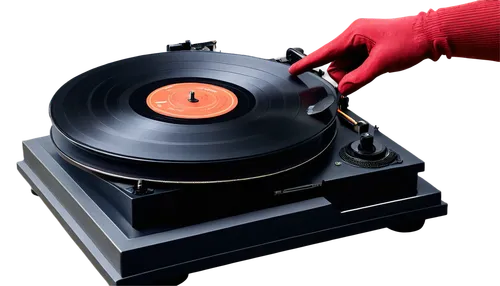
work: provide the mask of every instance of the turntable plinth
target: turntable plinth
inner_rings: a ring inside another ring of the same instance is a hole
[[[441,193],[417,175],[423,168],[423,162],[377,131],[376,138],[401,155],[403,162],[390,168],[366,169],[349,165],[341,160],[338,150],[360,136],[351,132],[339,137],[327,165],[314,175],[304,174],[300,185],[267,189],[256,183],[251,190],[257,199],[248,201],[252,197],[243,190],[218,186],[209,190],[175,186],[165,187],[161,189],[150,186],[154,192],[144,195],[133,195],[133,185],[103,179],[71,165],[60,157],[48,136],[24,142],[24,161],[18,163],[18,168],[34,190],[59,220],[110,284],[133,285],[183,280],[187,274],[230,263],[329,240],[388,227],[397,231],[419,230],[426,219],[446,215],[447,205],[441,201]],[[167,205],[174,199],[180,205],[172,212],[166,211],[175,205]],[[205,191],[200,200],[192,197],[197,191]]]

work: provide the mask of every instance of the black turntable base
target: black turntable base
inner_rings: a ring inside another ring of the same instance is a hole
[[[23,142],[24,161],[18,163],[18,169],[31,186],[32,192],[41,198],[109,284],[134,285],[179,285],[191,273],[239,261],[386,227],[404,233],[422,228],[426,219],[445,215],[448,207],[441,199],[441,193],[417,175],[424,170],[424,163],[350,110],[344,97],[331,85],[322,79],[322,71],[313,71],[297,77],[287,75],[288,65],[304,56],[300,49],[289,49],[285,58],[269,60],[213,52],[214,42],[194,44],[188,42],[170,47],[167,53],[133,58],[94,69],[72,80],[58,91],[51,102],[52,135]]]
[[[254,205],[219,194],[199,198],[192,194],[192,202],[184,198],[185,209],[167,209],[186,191],[177,187],[151,190],[150,194],[138,195],[133,193],[133,186],[107,180],[78,169],[61,159],[48,136],[24,142],[24,161],[17,166],[35,192],[45,203],[109,283],[139,285],[154,284],[169,285],[170,281],[194,272],[234,262],[346,236],[387,227],[400,231],[417,231],[426,219],[447,214],[447,205],[441,201],[441,193],[416,174],[423,169],[423,163],[378,132],[376,137],[400,153],[405,162],[397,166],[381,170],[362,169],[343,163],[337,166],[335,162],[343,162],[338,154],[332,155],[328,166],[295,188],[266,190],[265,186],[253,186],[253,191],[266,200]],[[345,130],[347,137],[338,136],[346,141],[356,136]],[[288,196],[293,197],[274,204],[269,201]],[[183,223],[188,215],[195,217]],[[219,191],[217,186],[213,186],[213,192]],[[149,223],[153,226],[141,228]],[[169,214],[161,214],[164,209]],[[163,203],[166,209],[160,208]]]

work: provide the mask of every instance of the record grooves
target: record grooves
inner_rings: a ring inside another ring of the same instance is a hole
[[[120,61],[89,71],[71,80],[56,93],[51,103],[50,111],[54,126],[51,135],[54,143],[63,155],[71,162],[97,172],[120,177],[165,182],[181,182],[185,183],[229,181],[267,176],[283,172],[301,165],[322,153],[334,139],[336,132],[336,90],[324,80],[310,73],[297,77],[290,76],[286,65],[253,57],[220,53],[182,51],[149,55]],[[196,88],[213,86],[211,93],[201,91],[201,102],[190,102],[189,89],[180,89],[165,95],[161,103],[167,102],[166,97],[175,99],[169,110],[154,110],[155,106],[147,103],[149,96],[160,89],[192,84]],[[335,97],[335,104],[320,114],[313,116],[307,115],[308,108],[326,97]],[[208,106],[220,103],[229,105],[220,107],[220,115],[212,116],[206,111],[201,112],[190,106]],[[181,118],[187,116],[185,112],[195,112],[195,118]],[[219,92],[219,96],[207,99],[213,92]],[[233,99],[237,104],[224,102]],[[180,106],[186,110],[174,110]],[[186,94],[176,94],[181,91]]]

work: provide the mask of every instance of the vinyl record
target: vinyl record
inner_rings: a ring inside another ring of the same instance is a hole
[[[75,164],[96,172],[128,179],[140,179],[161,182],[191,183],[241,180],[277,174],[304,164],[318,156],[329,146],[336,134],[336,100],[327,110],[313,116],[307,114],[308,108],[327,97],[338,98],[335,88],[321,78],[309,72],[297,77],[289,75],[287,65],[263,59],[240,55],[199,51],[179,51],[148,55],[122,60],[93,69],[71,80],[58,90],[51,101],[50,112],[53,123],[51,135],[54,143],[64,157]]]

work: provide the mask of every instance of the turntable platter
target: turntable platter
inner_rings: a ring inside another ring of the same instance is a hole
[[[214,182],[245,179],[280,173],[311,160],[325,150],[334,138],[336,131],[336,103],[317,117],[306,114],[308,107],[326,97],[337,97],[336,90],[326,81],[312,73],[306,73],[297,77],[289,76],[287,65],[263,59],[246,56],[213,52],[195,51],[177,51],[142,56],[119,61],[99,67],[75,77],[58,90],[51,101],[50,113],[53,123],[52,138],[62,155],[71,162],[96,172],[128,179],[141,179],[164,182]]]

